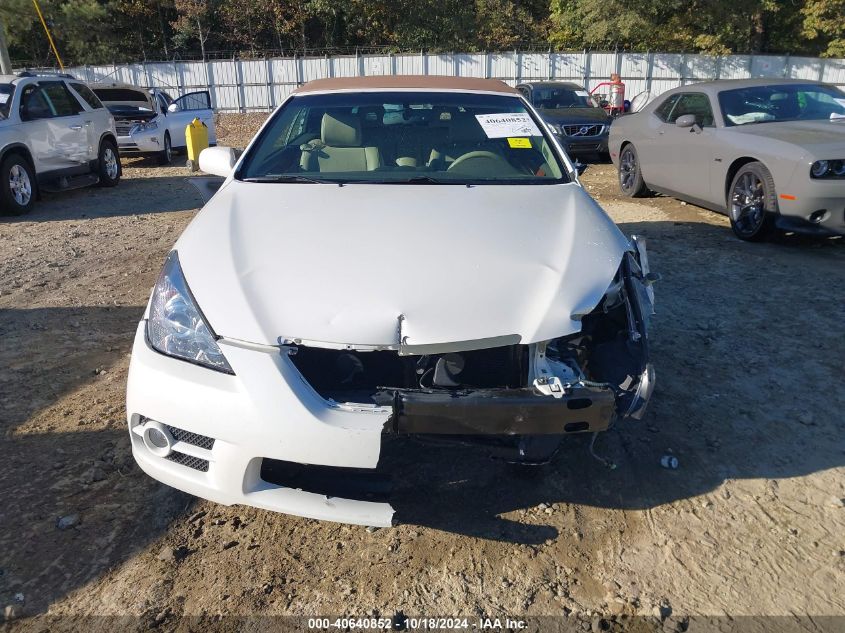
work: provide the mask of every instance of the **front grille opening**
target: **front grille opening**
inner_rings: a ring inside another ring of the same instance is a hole
[[[332,497],[344,498],[364,501],[385,502],[390,494],[392,486],[389,476],[379,471],[342,467],[311,465],[264,458],[262,462],[260,476],[263,481],[276,485]]]
[[[183,442],[208,450],[212,450],[216,439],[207,436],[187,431],[168,425],[167,428],[175,440]]]
[[[195,457],[175,451],[170,452],[165,458],[173,462],[201,472],[207,472],[209,469],[209,464],[208,460]]]
[[[291,357],[292,362],[307,381],[322,397],[340,402],[374,403],[383,405],[378,396],[379,392],[401,389],[519,388],[526,385],[528,371],[528,346],[512,345],[500,347],[446,354],[401,356],[395,351],[360,352],[349,350],[331,350],[299,346]]]

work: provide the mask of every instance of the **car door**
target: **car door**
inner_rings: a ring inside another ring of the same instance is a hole
[[[712,105],[708,96],[701,92],[682,93],[667,119],[662,141],[670,162],[669,171],[672,181],[663,186],[670,190],[700,201],[708,201],[711,197],[711,182],[710,173],[715,155],[716,133]],[[696,125],[689,127],[678,127],[677,120],[684,115],[694,115]]]
[[[672,159],[667,155],[664,136],[669,126],[666,122],[679,97],[677,93],[666,96],[650,113],[643,113],[637,117],[645,117],[638,129],[634,142],[643,176],[648,185],[658,188],[666,188],[672,179],[670,172]]]
[[[86,140],[83,119],[78,115],[81,108],[60,80],[25,85],[21,98],[20,113],[22,129],[30,141],[37,172],[54,171],[78,166],[86,161]]]
[[[80,82],[69,82],[70,89],[85,108],[82,113],[88,147],[87,148],[88,160],[97,160],[99,153],[99,144],[103,133],[108,130],[112,130],[113,117],[98,98],[88,86]]]
[[[181,136],[184,141],[184,132],[185,128],[194,118],[198,118],[207,126],[209,135],[209,143],[212,144],[216,143],[216,132],[214,126],[214,122],[213,111],[211,107],[210,95],[208,91],[199,91],[186,94],[174,100],[173,104],[177,109],[176,113],[172,112],[172,105],[170,111],[169,116],[177,115],[181,131]]]

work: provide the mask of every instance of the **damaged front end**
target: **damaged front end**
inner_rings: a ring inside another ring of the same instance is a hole
[[[580,331],[547,341],[521,344],[518,337],[505,337],[510,344],[468,349],[466,344],[439,347],[436,353],[414,354],[401,346],[402,316],[399,320],[399,344],[396,349],[329,349],[287,340],[283,347],[307,384],[327,401],[340,408],[391,412],[384,432],[491,446],[495,455],[514,462],[542,463],[551,459],[565,434],[604,431],[618,419],[643,417],[655,380],[648,349],[648,325],[654,304],[652,284],[659,277],[649,270],[644,240],[635,236],[602,300],[590,310],[571,318],[581,323]]]

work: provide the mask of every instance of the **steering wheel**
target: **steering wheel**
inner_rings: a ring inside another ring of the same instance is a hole
[[[499,169],[503,166],[511,173],[515,171],[508,161],[498,154],[490,151],[480,150],[476,150],[464,154],[460,156],[448,167],[447,171],[451,171],[456,170],[460,172],[464,172],[477,170],[481,173],[488,173],[491,168],[494,170]],[[486,167],[482,163],[492,161],[497,164]],[[458,168],[463,165],[463,170]],[[475,164],[475,170],[473,168],[472,164]]]

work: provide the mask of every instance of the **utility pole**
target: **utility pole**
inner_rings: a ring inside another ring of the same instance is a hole
[[[12,67],[6,41],[4,24],[2,19],[0,17],[0,74],[11,75],[12,73]]]

